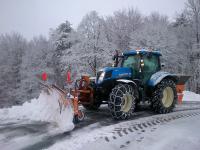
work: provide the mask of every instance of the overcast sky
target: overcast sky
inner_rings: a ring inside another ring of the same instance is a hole
[[[103,16],[108,15],[112,15],[113,12],[120,9],[127,8],[131,7],[139,9],[144,15],[148,15],[153,11],[157,11],[170,17],[170,19],[173,19],[176,13],[181,11],[184,7],[185,0],[0,0],[0,33],[13,32],[13,31],[21,33],[25,37],[29,39],[33,37],[41,34],[47,36],[50,28],[54,28],[58,26],[58,25],[68,19],[72,24],[73,27],[77,27],[83,16],[89,11],[96,10],[99,14]]]

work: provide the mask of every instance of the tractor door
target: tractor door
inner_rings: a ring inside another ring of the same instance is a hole
[[[144,55],[142,58],[144,62],[144,65],[142,69],[142,73],[143,77],[142,76],[143,80],[143,84],[145,85],[148,80],[149,80],[152,75],[153,74],[160,70],[159,59],[159,57],[155,55]]]

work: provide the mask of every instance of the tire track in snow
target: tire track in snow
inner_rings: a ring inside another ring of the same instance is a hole
[[[164,114],[157,116],[153,116],[153,119],[146,119],[148,120],[140,123],[132,123],[127,125],[127,127],[123,127],[119,128],[120,127],[115,128],[112,133],[115,135],[110,137],[106,136],[104,138],[106,142],[110,142],[113,140],[117,140],[120,138],[122,138],[129,135],[130,134],[134,133],[141,134],[141,133],[146,131],[146,129],[151,128],[152,128],[151,131],[152,132],[155,130],[157,125],[161,125],[178,119],[182,119],[190,117],[194,117],[195,116],[200,115],[200,110],[189,110],[191,111],[186,111],[180,112],[180,111],[168,114]],[[129,141],[125,141],[127,142],[121,145],[120,144],[120,148],[123,148],[131,142]],[[138,143],[139,142],[145,137],[141,137],[141,139],[137,139]],[[113,138],[114,137],[116,138]]]

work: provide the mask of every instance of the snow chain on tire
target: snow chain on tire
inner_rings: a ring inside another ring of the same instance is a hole
[[[175,82],[169,79],[164,79],[158,84],[152,94],[152,109],[157,113],[161,113],[161,114],[165,113],[169,113],[169,112],[173,111],[174,108],[177,101],[177,95]],[[164,100],[162,99],[167,99],[165,100],[169,102],[163,102]]]
[[[111,112],[111,114],[114,119],[127,119],[132,115],[133,115],[135,108],[135,102],[136,98],[134,90],[136,90],[133,87],[127,84],[118,84],[113,88],[111,93],[110,94],[110,98],[108,102],[108,106]]]

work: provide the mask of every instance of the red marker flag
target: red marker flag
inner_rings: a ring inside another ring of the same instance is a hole
[[[47,80],[47,74],[48,73],[44,72],[42,74],[42,80],[45,81]]]
[[[71,73],[69,69],[67,72],[67,82],[70,83],[71,81]]]

